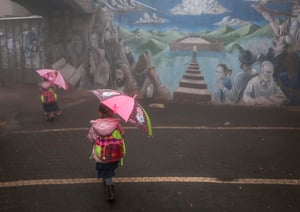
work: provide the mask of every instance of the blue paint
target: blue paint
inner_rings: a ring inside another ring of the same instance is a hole
[[[140,1],[152,7],[157,8],[157,11],[146,9],[124,13],[115,13],[115,19],[116,23],[126,27],[131,30],[141,29],[148,30],[154,29],[159,30],[178,29],[179,31],[194,32],[198,32],[204,30],[214,30],[219,27],[214,24],[222,20],[223,17],[228,16],[246,21],[262,26],[268,24],[263,17],[254,10],[251,6],[253,2],[242,0],[220,0],[219,3],[225,8],[230,11],[222,14],[212,15],[208,14],[196,15],[173,15],[170,10],[183,1],[179,0],[168,0],[158,1],[156,0],[148,1]],[[137,25],[133,23],[141,17],[142,17],[145,12],[151,14],[154,12],[161,18],[167,19],[170,22],[163,24],[141,24]],[[283,11],[290,11],[292,5],[288,3],[281,4],[277,4],[267,4],[268,8]]]

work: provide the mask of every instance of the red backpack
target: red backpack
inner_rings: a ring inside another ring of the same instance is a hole
[[[92,155],[96,162],[108,163],[115,162],[121,160],[121,164],[122,162],[121,158],[122,159],[126,152],[126,150],[124,140],[119,130],[117,129],[113,131],[111,135],[103,136],[99,136],[96,141],[94,145]]]
[[[41,95],[41,102],[44,104],[49,104],[57,101],[57,96],[56,91],[52,88],[48,88],[50,89],[45,90],[47,89],[43,89]]]

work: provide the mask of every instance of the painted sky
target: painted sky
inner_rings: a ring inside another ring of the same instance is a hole
[[[213,30],[219,27],[227,24],[233,27],[238,27],[250,23],[254,23],[261,26],[267,24],[263,17],[254,10],[251,6],[254,3],[258,2],[258,0],[138,0],[142,3],[148,5],[156,10],[145,7],[141,10],[132,10],[129,12],[115,13],[115,19],[118,24],[126,26],[132,30],[140,28],[146,29],[156,29],[161,30],[174,29],[178,29],[189,32],[198,32],[204,30]],[[286,3],[270,3],[266,6],[273,9],[278,9],[288,11],[290,8],[291,4],[284,2]],[[273,1],[271,0],[263,0],[266,1]]]

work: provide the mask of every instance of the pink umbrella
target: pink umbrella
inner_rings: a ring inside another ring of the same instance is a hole
[[[127,122],[128,122],[129,117],[133,110],[135,103],[135,97],[133,97],[122,95],[118,95],[120,96],[115,96],[110,98],[103,101],[102,100],[102,104],[106,105],[108,108],[112,109],[115,114],[117,114]]]
[[[43,78],[51,82],[64,89],[64,90],[68,90],[68,86],[63,76],[60,71],[56,70],[48,69],[40,69],[35,71]]]
[[[150,118],[144,108],[139,104],[135,98],[135,96],[133,97],[120,93],[117,91],[109,89],[99,89],[95,90],[90,91],[95,94],[101,102],[101,103],[105,105],[109,108],[116,114],[120,116],[125,121],[135,126],[150,137],[152,137],[152,127]]]

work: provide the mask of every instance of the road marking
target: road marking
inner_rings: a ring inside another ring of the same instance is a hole
[[[201,177],[117,177],[113,179],[115,183],[202,183],[225,184],[237,184],[244,185],[242,184],[263,185],[285,185],[300,186],[300,179],[271,179],[249,178],[244,178],[229,180],[221,180],[217,178]],[[4,182],[0,182],[0,188],[15,187],[33,186],[46,185],[66,185],[98,183],[102,180],[95,178],[71,178],[69,179],[46,179],[26,180],[12,181]]]
[[[281,126],[265,127],[261,126],[253,127],[220,127],[200,126],[156,126],[152,128],[155,129],[166,129],[187,130],[226,130],[224,131],[231,130],[280,130],[284,131],[285,130],[289,130],[300,131],[300,127],[285,127]],[[88,128],[60,128],[56,129],[51,129],[31,130],[21,130],[11,132],[14,134],[22,134],[43,133],[62,132],[83,131],[87,131],[90,129]],[[124,127],[124,129],[129,130],[137,129],[134,127]]]

